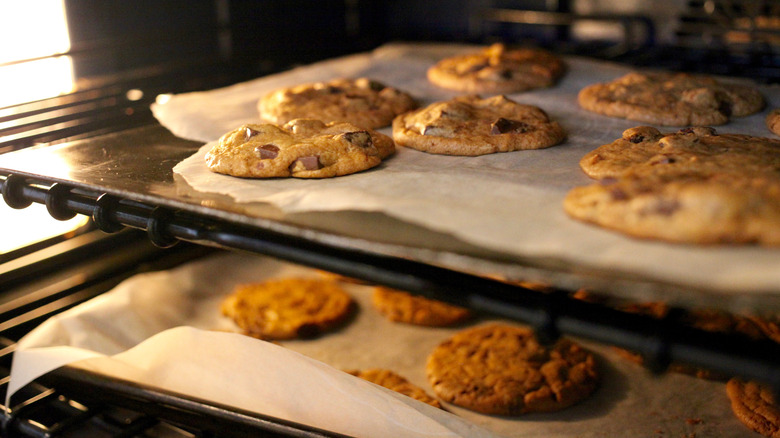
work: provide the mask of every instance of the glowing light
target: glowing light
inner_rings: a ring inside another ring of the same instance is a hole
[[[172,95],[168,94],[161,94],[155,97],[157,98],[155,99],[156,103],[162,105],[167,103],[171,99]]]
[[[138,89],[131,89],[126,92],[126,98],[131,101],[137,101],[142,99],[144,94],[142,90]]]
[[[89,217],[78,215],[68,221],[58,221],[50,216],[44,205],[40,204],[33,204],[27,208],[18,210],[8,207],[4,202],[0,202],[0,216],[6,229],[15,231],[4,233],[0,237],[0,254],[6,253],[25,246],[70,232],[84,225],[89,221]]]
[[[4,42],[0,55],[0,63],[11,63],[0,68],[0,107],[54,96],[72,91],[74,84],[71,58],[67,56],[43,58],[66,52],[70,49],[70,43],[63,0],[28,0],[22,2],[0,1],[0,41]],[[14,62],[44,57],[34,61],[14,63]]]

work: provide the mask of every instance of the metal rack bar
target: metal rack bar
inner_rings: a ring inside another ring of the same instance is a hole
[[[565,333],[632,350],[646,357],[653,370],[661,372],[672,362],[685,363],[764,382],[780,389],[780,344],[769,341],[754,341],[744,337],[704,331],[689,327],[669,318],[659,319],[622,312],[608,307],[571,298],[565,291],[540,292],[509,284],[409,260],[342,248],[187,212],[178,211],[98,193],[86,193],[76,190],[52,189],[51,184],[16,175],[0,175],[0,188],[5,201],[11,206],[22,208],[32,202],[56,205],[56,214],[62,214],[66,210],[92,216],[101,230],[114,231],[124,226],[145,230],[153,243],[165,247],[173,245],[179,240],[261,254],[366,280],[526,323],[535,327],[542,339],[552,340]]]

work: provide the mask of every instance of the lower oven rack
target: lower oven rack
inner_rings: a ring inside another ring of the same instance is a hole
[[[260,229],[190,212],[117,197],[106,193],[94,193],[17,174],[0,175],[0,187],[4,200],[13,207],[22,208],[34,202],[46,205],[52,216],[62,218],[78,213],[91,216],[100,230],[114,232],[126,227],[143,230],[154,245],[167,248],[181,241],[266,255],[287,261],[326,270],[419,294],[532,325],[542,339],[553,340],[561,334],[573,335],[635,351],[645,356],[651,369],[662,373],[671,362],[685,363],[764,382],[780,389],[780,345],[769,341],[752,341],[743,337],[703,331],[681,324],[672,317],[658,319],[621,312],[611,308],[573,298],[567,291],[538,292],[515,285],[401,258],[342,248],[271,230]]]

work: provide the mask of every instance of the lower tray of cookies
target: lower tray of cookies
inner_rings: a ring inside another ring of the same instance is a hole
[[[515,321],[508,321],[331,274],[254,255],[221,253],[165,271],[137,275],[97,298],[45,322],[20,341],[12,369],[11,392],[40,375],[65,365],[352,436],[462,436],[579,437],[632,436],[655,437],[751,437],[778,408],[754,383],[677,367],[659,376],[650,372],[629,352],[580,339],[564,338],[551,345],[539,342],[532,330]],[[703,310],[690,318],[724,329],[737,329],[732,316]],[[659,314],[665,311],[660,303],[640,303],[625,310]],[[772,336],[771,326],[752,324],[758,336]]]

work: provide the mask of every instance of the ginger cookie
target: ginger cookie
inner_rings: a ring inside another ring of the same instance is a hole
[[[357,79],[337,79],[330,81],[304,84],[278,89],[268,94],[258,101],[258,109],[262,120],[277,124],[283,124],[298,118],[308,118],[331,122],[348,122],[364,129],[373,129],[388,126],[397,115],[414,108],[418,105],[409,94],[369,78],[359,78]]]
[[[418,386],[413,384],[402,376],[392,371],[384,369],[367,369],[365,370],[348,370],[346,372],[352,375],[397,392],[437,408],[441,408],[441,403]]]
[[[770,438],[780,438],[780,405],[771,390],[766,386],[753,381],[744,381],[737,378],[730,379],[726,386],[727,393],[730,400],[732,409],[738,419],[750,429]]]
[[[499,415],[516,415],[525,413],[556,411],[572,405],[588,397],[597,387],[599,376],[594,356],[575,343],[565,338],[548,347],[539,343],[532,330],[503,324],[494,324],[468,329],[460,332],[438,346],[428,358],[426,367],[427,377],[437,395],[443,400],[481,413]]]
[[[420,296],[413,295],[409,293],[384,287],[375,287],[372,296],[372,303],[379,312],[392,321],[425,326],[450,326],[463,322],[471,317],[471,313],[468,309]]]
[[[395,149],[392,139],[383,134],[347,123],[334,123],[326,124],[318,120],[308,119],[295,119],[281,127],[273,124],[250,124],[244,125],[222,136],[214,147],[205,156],[207,166],[211,171],[238,177],[257,178],[289,177],[302,178],[323,178],[347,175],[374,167],[381,163],[382,159],[392,154]]]
[[[586,87],[578,93],[578,102],[582,108],[603,115],[655,124],[673,126],[702,125],[719,125],[727,123],[731,117],[742,117],[761,111],[765,104],[762,94],[755,88],[751,86],[721,82],[710,76],[684,73],[658,72],[633,72],[610,82],[594,84]]]
[[[427,70],[427,76],[430,82],[441,87],[462,92],[496,94],[511,93],[552,86],[565,73],[565,65],[559,57],[552,53],[541,49],[531,48],[509,47],[501,43],[496,43],[477,52],[443,59]]]
[[[780,109],[773,109],[767,116],[765,120],[767,127],[770,131],[776,135],[780,136]]]
[[[572,189],[564,200],[564,209],[572,217],[634,236],[684,243],[755,243],[768,246],[780,246],[780,140],[734,134],[719,134],[712,128],[696,127],[683,129],[675,133],[664,135],[653,127],[640,127],[626,130],[622,138],[586,154],[579,164],[589,176],[602,179],[598,184]]]
[[[277,340],[314,337],[324,332],[334,329],[346,320],[353,308],[353,299],[335,282],[318,279],[289,278],[269,280],[265,282],[237,286],[233,294],[223,301],[221,308],[222,314],[230,318],[243,330],[244,334],[265,340]]]
[[[565,137],[565,130],[556,122],[551,120],[545,112],[536,106],[520,104],[501,95],[483,99],[478,96],[471,95],[457,97],[448,101],[434,103],[424,108],[398,116],[393,122],[393,138],[397,144],[435,154],[474,156],[499,152],[546,148],[562,142]]]

